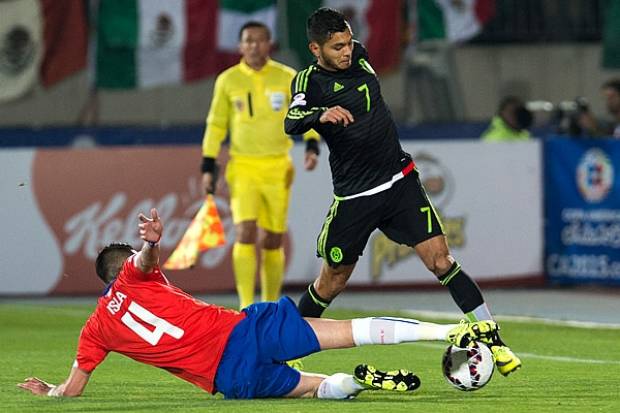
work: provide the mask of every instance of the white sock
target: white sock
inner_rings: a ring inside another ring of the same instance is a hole
[[[405,342],[440,340],[442,341],[446,340],[448,332],[457,325],[453,324],[439,324],[423,322],[412,319],[385,317],[374,317],[370,318],[352,319],[352,326],[353,340],[357,346],[372,344],[395,344]]]
[[[355,380],[352,375],[341,373],[336,373],[324,379],[319,386],[317,392],[317,397],[324,399],[346,399],[355,396],[365,388],[357,382]]]
[[[466,313],[467,318],[471,321],[492,320],[493,320],[493,318],[488,307],[486,303],[483,303],[477,307],[472,311],[467,314]],[[473,318],[470,316],[473,316],[474,320],[470,319]]]

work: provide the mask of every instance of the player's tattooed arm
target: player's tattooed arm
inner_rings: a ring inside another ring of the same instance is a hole
[[[37,395],[55,397],[76,397],[81,395],[89,380],[90,374],[76,367],[73,367],[69,376],[66,381],[58,385],[53,385],[35,377],[30,377],[24,380],[24,382],[17,384],[18,387]]]
[[[138,266],[143,273],[149,273],[158,265],[160,254],[159,242],[161,238],[163,230],[163,225],[155,208],[151,208],[151,218],[147,217],[143,214],[138,215],[140,220],[139,229],[140,238],[145,241],[142,249],[139,254]]]

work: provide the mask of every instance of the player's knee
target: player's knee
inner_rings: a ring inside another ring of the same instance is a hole
[[[445,274],[451,267],[455,260],[448,254],[439,254],[434,256],[432,260],[427,263],[427,267],[432,273],[438,277]]]
[[[236,241],[241,243],[252,244],[256,242],[257,233],[257,229],[256,222],[252,221],[245,221],[236,225],[235,229],[236,237]]]
[[[282,247],[283,235],[281,234],[266,231],[262,236],[260,242],[261,248],[266,249],[276,249]]]

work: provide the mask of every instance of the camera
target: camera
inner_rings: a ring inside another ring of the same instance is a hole
[[[582,136],[584,131],[580,125],[580,119],[581,115],[590,111],[590,106],[588,100],[583,97],[576,97],[575,99],[562,101],[556,104],[542,100],[527,101],[525,105],[526,109],[535,114],[536,114],[537,124],[543,127],[553,129],[555,133],[570,136]],[[541,115],[544,120],[541,123]]]
[[[554,115],[551,118],[555,120],[556,130],[557,133],[571,136],[580,136],[583,134],[583,130],[580,125],[579,118],[581,114],[589,112],[589,102],[583,97],[578,97],[571,101],[560,101],[555,107]]]
[[[556,133],[561,135],[576,136],[582,136],[583,132],[583,129],[580,124],[579,119],[581,115],[590,111],[590,105],[587,99],[581,96],[579,96],[572,100],[564,100],[555,105],[546,102],[545,110],[552,112],[551,123],[555,125]]]

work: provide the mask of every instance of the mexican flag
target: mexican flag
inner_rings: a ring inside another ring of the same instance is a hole
[[[347,18],[352,27],[354,38],[363,43],[368,50],[371,64],[376,71],[381,72],[391,69],[399,63],[401,51],[401,33],[403,25],[402,11],[403,5],[403,0],[305,0],[303,1],[289,1],[287,5],[288,27],[288,45],[296,54],[301,67],[309,65],[314,59],[308,48],[308,42],[306,34],[306,20],[314,10],[320,7],[329,7],[341,11]]]
[[[229,52],[237,53],[239,40],[238,36],[240,28],[248,21],[258,21],[268,26],[272,34],[272,42],[277,40],[276,22],[277,18],[277,9],[276,0],[220,0],[219,3],[218,34],[217,32],[218,41],[217,45],[219,50]]]
[[[444,39],[452,43],[457,43],[466,41],[480,33],[483,25],[493,17],[495,10],[495,0],[417,0],[417,10],[418,24],[417,41]]]
[[[154,0],[101,0],[98,16],[98,31],[96,61],[96,86],[100,88],[121,89],[154,87],[160,85],[186,83],[216,74],[239,61],[237,50],[239,28],[248,20],[259,20],[274,28],[276,17],[275,0]]]
[[[47,87],[86,67],[87,41],[87,34],[85,10],[82,0],[68,0],[60,2],[53,0],[0,0],[0,102],[17,98],[28,92],[34,86],[39,83]]]

